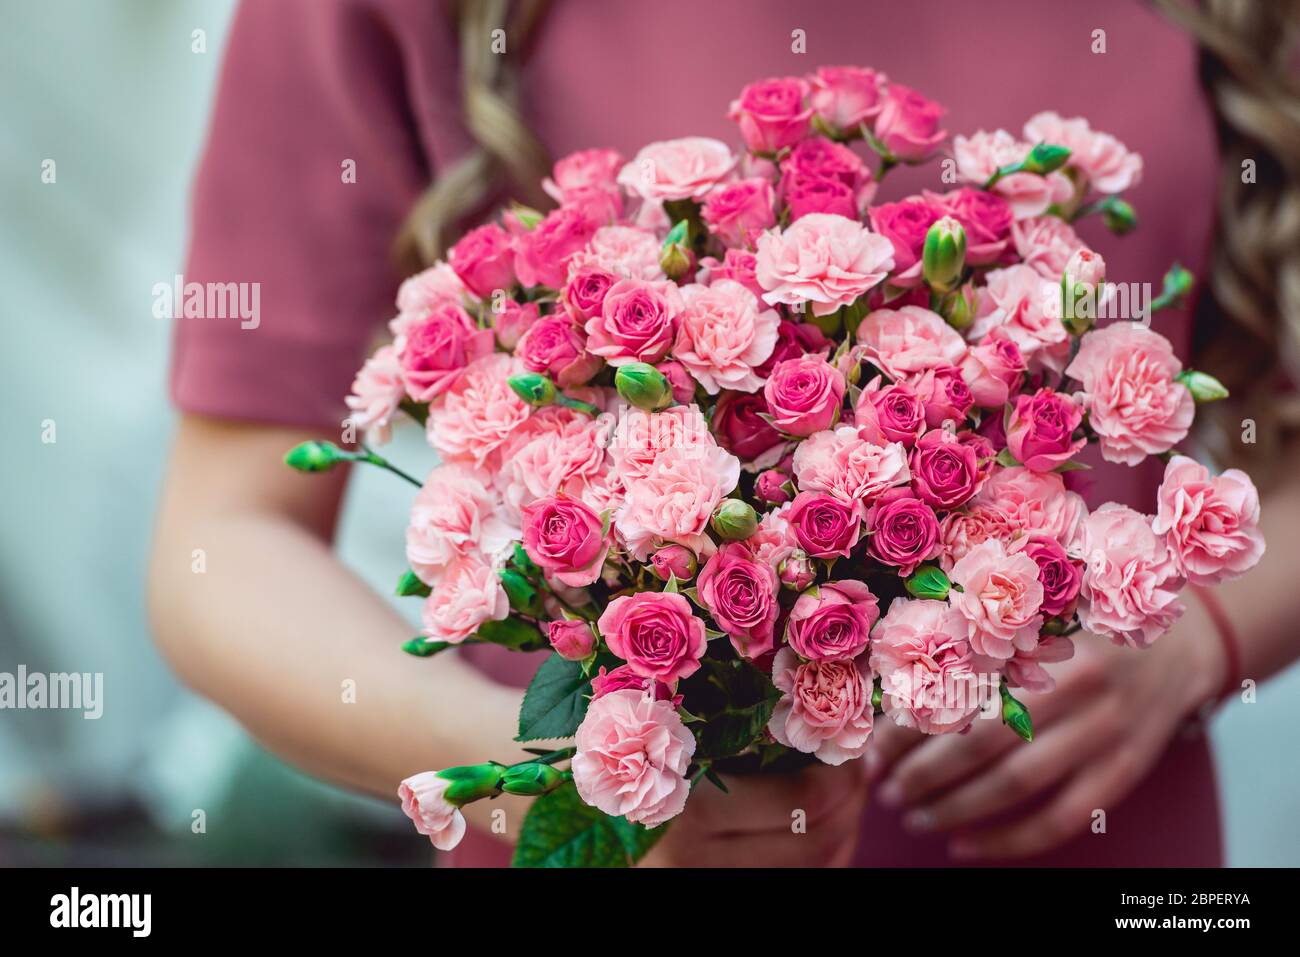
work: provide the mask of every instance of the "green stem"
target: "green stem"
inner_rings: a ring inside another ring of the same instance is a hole
[[[532,756],[528,759],[517,762],[507,767],[516,767],[531,763],[551,765],[558,761],[572,757],[576,752],[577,748],[571,746],[552,751],[541,755]]]
[[[418,488],[422,487],[422,482],[395,466],[387,460],[375,453],[363,444],[359,453],[351,453],[349,456],[352,460],[374,465],[397,475]]]

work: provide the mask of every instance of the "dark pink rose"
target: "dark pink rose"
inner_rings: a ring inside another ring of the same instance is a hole
[[[752,83],[743,88],[739,97],[730,105],[729,117],[738,123],[742,137],[748,149],[753,152],[774,153],[799,141],[809,132],[812,108],[804,103],[810,88],[804,80],[794,77],[768,79]]]
[[[878,600],[864,583],[856,580],[841,580],[810,588],[799,596],[787,619],[785,637],[791,648],[802,658],[809,660],[848,659],[856,657],[866,650],[871,630],[880,616]]]
[[[688,582],[695,576],[698,565],[697,557],[692,550],[682,545],[673,543],[659,548],[651,557],[651,565],[656,576],[665,582],[675,577],[679,582]]]
[[[954,509],[971,498],[981,487],[984,475],[979,452],[973,444],[963,442],[951,433],[937,428],[925,433],[917,443],[911,456],[912,487],[920,499],[937,509]]]
[[[672,689],[664,682],[654,681],[636,673],[627,665],[621,665],[609,671],[603,666],[598,669],[598,673],[591,679],[593,698],[599,698],[614,692],[631,689],[644,692],[653,683],[655,700],[675,700]]]
[[[961,224],[966,234],[967,243],[966,262],[971,265],[984,265],[999,261],[1011,240],[1012,210],[1006,200],[996,193],[971,187],[962,187],[941,195],[926,191],[925,198]]]
[[[777,333],[777,341],[772,354],[765,362],[756,368],[756,372],[763,378],[770,377],[772,369],[780,362],[807,354],[817,354],[824,357],[829,356],[833,343],[813,323],[798,323],[783,319],[779,322]]]
[[[856,219],[859,214],[858,204],[852,190],[837,180],[795,173],[785,177],[782,182],[782,199],[788,211],[788,222],[794,222],[809,214],[830,214]]]
[[[880,111],[885,77],[870,68],[843,66],[821,68],[808,78],[812,89],[810,100],[813,109],[821,121],[834,131],[852,131],[865,121],[874,117]]]
[[[399,360],[408,395],[417,402],[429,402],[449,388],[453,379],[471,362],[492,352],[494,335],[491,329],[481,329],[462,307],[456,304],[446,303],[432,309],[425,317],[408,327]]]
[[[755,495],[763,501],[774,504],[782,504],[791,500],[792,496],[785,486],[791,482],[791,476],[787,473],[778,469],[769,469],[759,474],[755,482]]]
[[[1072,615],[1082,581],[1082,566],[1070,560],[1063,546],[1053,537],[1041,534],[1032,534],[1014,542],[1009,550],[1023,552],[1035,561],[1039,570],[1038,578],[1043,587],[1044,596],[1040,611],[1046,616],[1068,617]]]
[[[890,84],[881,109],[875,118],[874,135],[892,155],[903,161],[918,162],[931,156],[948,134],[939,128],[941,119],[945,112],[944,108],[913,90],[898,84]]]
[[[513,299],[505,299],[493,313],[492,320],[497,341],[503,349],[513,351],[528,328],[541,317],[536,303],[521,303]]]
[[[960,366],[962,374],[970,389],[975,404],[982,408],[999,409],[1005,405],[1011,395],[1021,387],[1027,366],[1020,349],[1011,338],[995,329],[969,349]]]
[[[1006,436],[1008,449],[1026,468],[1036,472],[1049,472],[1069,460],[1086,445],[1086,437],[1072,438],[1082,421],[1083,409],[1071,397],[1043,387],[1032,395],[1020,395],[1017,399],[1009,420]]]
[[[934,511],[908,488],[897,488],[883,494],[867,513],[867,523],[870,533],[868,550],[872,557],[885,564],[899,567],[899,576],[909,576],[920,563],[939,555],[939,523]]]
[[[590,317],[585,324],[589,351],[604,358],[610,364],[616,366],[636,361],[654,363],[666,357],[677,331],[678,319],[684,307],[676,286],[669,282],[656,282],[633,279],[621,279],[606,291],[600,314]]]
[[[560,207],[550,213],[531,230],[516,218],[507,215],[506,223],[514,238],[515,249],[514,270],[521,284],[528,287],[541,285],[559,290],[565,280],[569,260],[586,246],[598,228],[598,223],[588,217],[577,207]]]
[[[468,289],[481,299],[491,299],[495,290],[508,290],[514,283],[514,243],[509,233],[493,222],[469,231],[449,251],[447,261]]]
[[[623,207],[623,195],[615,180],[624,163],[623,157],[613,149],[590,149],[569,154],[556,162],[551,176],[542,181],[543,188],[559,205],[577,207],[590,219],[602,223],[616,219],[621,215]]]
[[[860,537],[860,525],[863,514],[861,502],[844,500],[824,492],[801,492],[790,505],[785,517],[792,529],[801,548],[810,556],[816,558],[848,557]]]
[[[529,371],[549,374],[562,389],[586,384],[604,364],[601,359],[587,352],[583,333],[568,316],[558,314],[544,317],[530,327],[519,342],[516,353]]]
[[[896,286],[912,286],[922,280],[922,249],[929,227],[944,215],[944,211],[929,202],[918,199],[906,199],[898,202],[881,204],[871,207],[868,214],[872,229],[890,240],[894,248],[894,273],[890,281]]]
[[[786,434],[803,437],[828,428],[838,420],[846,386],[844,375],[818,355],[806,355],[778,363],[765,384],[763,394],[775,427]]]
[[[704,620],[693,615],[690,601],[681,594],[662,592],[643,592],[614,598],[597,621],[597,628],[612,653],[625,660],[635,673],[671,685],[697,671],[706,648]]]
[[[781,160],[780,167],[783,178],[797,175],[806,178],[828,179],[840,182],[850,189],[852,195],[857,199],[859,193],[873,182],[871,171],[852,149],[823,137],[813,137],[800,143]]]
[[[548,639],[554,651],[568,661],[582,661],[590,657],[595,649],[596,637],[589,623],[581,620],[552,620],[548,626]]]
[[[756,560],[744,543],[731,542],[723,545],[705,564],[699,573],[698,594],[720,629],[728,635],[737,653],[743,658],[753,659],[771,650],[774,645],[774,626],[778,612],[777,595],[780,586],[775,571],[768,563]]]
[[[751,462],[782,443],[782,436],[759,414],[766,412],[766,403],[761,395],[724,391],[711,417],[711,428],[720,445],[745,462]]]
[[[925,407],[921,398],[910,386],[900,383],[882,387],[878,376],[862,392],[855,410],[855,423],[862,438],[872,444],[884,446],[897,441],[910,449],[926,429]]]
[[[712,234],[718,237],[725,245],[752,247],[758,234],[776,224],[772,185],[763,178],[750,178],[719,186],[708,194],[700,212],[701,218]]]
[[[924,405],[926,423],[931,428],[937,428],[950,419],[960,425],[964,421],[974,404],[972,394],[959,369],[953,366],[940,366],[924,372],[916,381],[914,387]]]
[[[523,545],[529,557],[546,572],[570,587],[584,587],[595,582],[600,576],[609,545],[602,531],[603,521],[592,509],[578,500],[549,496],[526,506],[523,511]]]
[[[620,277],[594,266],[585,266],[576,269],[563,286],[561,300],[565,308],[576,321],[585,323],[590,318],[600,314],[606,294]]]

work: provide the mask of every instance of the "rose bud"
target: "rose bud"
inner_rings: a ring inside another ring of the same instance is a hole
[[[631,362],[618,367],[615,377],[615,386],[620,396],[631,405],[646,411],[657,411],[669,406],[673,400],[673,394],[668,380],[665,375],[649,364],[638,362]]]
[[[780,504],[790,501],[793,496],[790,475],[778,469],[769,469],[759,474],[755,483],[755,494],[764,501],[773,504]]]
[[[557,395],[555,385],[548,377],[537,373],[528,372],[514,375],[508,378],[508,383],[513,391],[526,403],[534,407],[540,407],[552,404],[555,400]]]
[[[666,582],[673,576],[682,583],[694,578],[698,565],[697,556],[688,548],[678,544],[670,544],[659,549],[651,557],[651,567],[656,576]]]
[[[670,386],[673,400],[680,405],[689,405],[693,401],[696,382],[684,365],[675,361],[659,362],[655,367],[667,380]]]
[[[778,575],[784,587],[796,592],[801,592],[812,584],[816,576],[815,566],[811,558],[801,549],[796,549],[791,554],[781,561],[778,570]]]
[[[966,244],[965,230],[957,220],[950,216],[944,216],[929,227],[924,240],[922,251],[923,274],[925,281],[933,291],[942,294],[950,292],[958,286],[965,266]]]
[[[742,540],[750,537],[757,529],[758,521],[756,513],[752,506],[740,499],[728,498],[722,501],[714,512],[711,520],[711,524],[715,532],[724,539],[733,540]]]
[[[570,661],[582,661],[591,657],[596,647],[596,636],[588,622],[579,620],[553,620],[548,625],[548,638],[552,648],[560,657]]]

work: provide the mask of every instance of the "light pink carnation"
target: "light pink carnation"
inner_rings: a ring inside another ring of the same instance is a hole
[[[1168,462],[1158,496],[1158,511],[1153,523],[1153,531],[1163,536],[1182,574],[1195,584],[1207,585],[1239,577],[1259,562],[1265,550],[1264,538],[1258,527],[1260,508],[1258,492],[1247,474],[1232,468],[1213,478],[1204,466],[1187,457],[1178,455]]]
[[[1032,268],[1047,280],[1059,282],[1066,265],[1072,255],[1085,247],[1072,226],[1057,216],[1038,216],[1016,221],[1012,226],[1011,232],[1016,252],[1024,264]]]
[[[354,378],[351,390],[345,401],[352,414],[348,417],[354,427],[361,430],[372,444],[382,444],[390,441],[392,421],[406,395],[401,366],[396,349],[391,345],[383,345],[368,359]]]
[[[604,694],[592,701],[575,737],[577,752],[571,764],[575,787],[584,802],[612,816],[621,816],[647,827],[656,827],[682,812],[691,787],[684,776],[696,748],[694,736],[685,728],[673,705],[632,688]]]
[[[490,485],[491,479],[487,474],[467,466],[453,463],[439,466],[431,472],[414,500],[406,533],[406,557],[411,568],[425,584],[436,585],[447,567],[460,555],[475,554],[491,560],[519,537],[519,527],[507,521],[500,511],[500,504]]]
[[[783,647],[777,652],[773,665],[772,678],[776,688],[783,693],[768,724],[768,730],[778,742],[801,752],[813,754],[824,763],[835,766],[863,756],[872,730],[873,709],[871,704],[873,677],[865,656],[859,658],[802,662],[790,648]]]
[[[637,479],[625,479],[627,491],[625,500],[615,519],[615,523],[629,550],[638,561],[644,561],[655,545],[671,542],[684,545],[699,553],[708,547],[707,527],[713,511],[722,499],[734,489],[739,479],[739,459],[718,446],[669,447],[658,455],[647,474]]]
[[[986,287],[980,290],[975,321],[970,330],[971,337],[977,339],[995,331],[1012,341],[1031,368],[1043,368],[1059,373],[1068,359],[1071,338],[1060,318],[1060,282],[1046,279],[1031,267],[1018,264],[989,272],[986,277]]]
[[[948,513],[940,523],[940,566],[946,573],[950,573],[954,565],[976,546],[993,538],[1009,545],[1021,531],[1019,524],[998,506],[986,504],[976,504],[964,510]]]
[[[473,462],[476,466],[494,465],[493,455],[515,429],[529,417],[530,409],[509,386],[508,377],[522,370],[522,366],[508,355],[493,353],[474,361],[455,378],[438,403],[430,408],[426,425],[430,444],[448,461]]]
[[[1053,538],[1073,553],[1089,511],[1081,496],[1066,489],[1061,475],[1056,473],[1036,473],[1022,467],[1008,468],[995,468],[983,487],[973,500],[973,506],[990,506],[1003,513],[1019,532],[1040,532]]]
[[[624,166],[617,176],[618,183],[630,192],[646,200],[656,202],[703,198],[711,188],[729,176],[735,164],[735,158],[727,145],[717,140],[703,137],[689,137],[667,141],[655,142],[642,148],[633,160]]]
[[[717,445],[707,421],[696,405],[678,405],[659,412],[649,412],[629,407],[621,409],[607,439],[607,446],[616,469],[627,484],[650,474],[656,461],[665,450],[675,448],[687,450]]]
[[[756,297],[741,284],[730,280],[718,280],[710,286],[690,284],[680,288],[684,307],[680,315],[673,355],[703,386],[711,396],[724,389],[753,393],[762,386],[763,380],[755,371],[771,354],[776,344],[779,321],[776,311],[762,306]]]
[[[509,615],[510,605],[494,564],[475,554],[465,554],[454,559],[444,570],[422,608],[422,634],[431,640],[460,644],[485,622],[491,620],[503,620]]]
[[[767,303],[794,305],[809,301],[814,315],[827,315],[853,302],[884,279],[893,265],[893,247],[888,239],[868,231],[862,224],[838,215],[817,213],[804,216],[786,229],[767,232],[760,237],[757,248],[756,277],[765,292],[763,298]]]
[[[1065,373],[1083,384],[1091,427],[1098,435],[1102,455],[1107,461],[1136,466],[1145,457],[1167,451],[1186,436],[1194,416],[1194,401],[1189,390],[1176,379],[1182,368],[1168,340],[1141,323],[1121,322],[1087,333]]]
[[[858,329],[857,342],[865,348],[865,357],[893,379],[907,381],[928,370],[940,366],[955,366],[961,363],[967,350],[966,344],[960,335],[937,314],[920,306],[905,306],[899,309],[878,309],[866,315]]]
[[[865,441],[854,426],[843,425],[835,429],[815,433],[797,447],[792,461],[799,489],[829,492],[843,499],[870,501],[891,487],[908,483],[910,477],[907,452],[901,443],[895,442],[882,446]]]
[[[959,180],[981,186],[1001,167],[1020,162],[1027,156],[1033,144],[1018,140],[1005,130],[1000,129],[991,133],[981,130],[968,137],[960,135],[953,138],[953,150]],[[1068,179],[1058,172],[1045,177],[1030,173],[1014,173],[1001,177],[992,188],[1010,203],[1015,220],[1041,215],[1054,203],[1063,203],[1071,197],[1073,190]]]
[[[440,262],[406,279],[400,284],[395,302],[400,313],[389,324],[389,330],[393,336],[399,338],[405,334],[411,324],[421,320],[432,311],[444,305],[462,305],[466,299],[473,299],[472,294],[449,264],[445,262]]]
[[[896,599],[873,631],[869,666],[881,677],[882,709],[901,727],[915,728],[926,734],[959,733],[973,721],[981,707],[979,678],[964,616],[945,601]]]
[[[398,794],[403,812],[414,823],[418,833],[429,837],[434,847],[441,851],[450,851],[460,843],[466,833],[466,822],[459,808],[449,802],[444,796],[451,782],[433,772],[422,772],[402,781],[399,787]]]
[[[1143,163],[1140,155],[1131,151],[1112,135],[1091,129],[1087,120],[1081,117],[1066,119],[1051,111],[1044,111],[1030,118],[1023,127],[1026,138],[1036,143],[1049,143],[1068,147],[1072,151],[1067,165],[1085,173],[1090,185],[1099,192],[1109,194],[1119,193],[1137,185],[1141,178]]]
[[[1044,596],[1038,566],[1033,559],[1022,553],[1008,554],[1004,545],[996,539],[989,539],[973,548],[953,566],[950,578],[963,589],[950,593],[950,602],[966,618],[972,647],[977,653],[999,660],[1010,659],[1017,650],[1031,651],[1036,647],[1043,619],[1039,612]]]
[[[1147,517],[1123,505],[1108,502],[1090,515],[1084,526],[1081,551],[1085,565],[1078,609],[1079,619],[1085,628],[1118,644],[1147,647],[1168,629],[1184,610],[1176,595],[1183,583],[1175,561],[1162,538],[1155,533]]]
[[[665,278],[659,263],[661,243],[654,233],[642,228],[620,225],[610,225],[598,228],[587,247],[570,259],[568,268],[570,277],[581,271],[604,271],[618,277],[651,281]]]
[[[537,411],[512,433],[500,451],[500,465],[492,477],[501,495],[505,511],[512,520],[517,518],[521,509],[537,500],[563,492],[580,498],[589,485],[600,480],[607,468],[607,455],[603,446],[603,435],[599,423],[584,414],[568,408],[550,406]]]

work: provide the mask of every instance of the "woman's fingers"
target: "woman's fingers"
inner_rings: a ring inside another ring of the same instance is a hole
[[[868,780],[875,781],[883,779],[903,755],[926,740],[927,736],[913,729],[900,727],[886,715],[878,715],[875,720],[869,746],[864,758]]]
[[[707,780],[698,783],[688,803],[695,823],[702,831],[733,833],[759,831],[789,831],[793,823],[800,821],[815,822],[825,819],[840,806],[851,805],[861,812],[866,796],[865,774],[860,762],[852,761],[837,767],[817,764],[790,775],[721,776],[730,793],[723,793]]]

